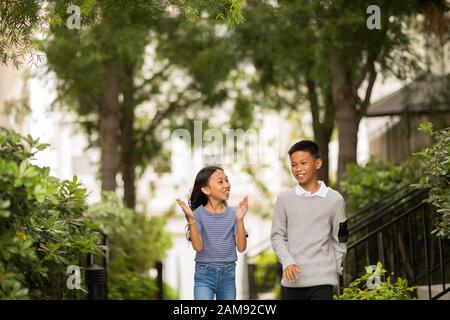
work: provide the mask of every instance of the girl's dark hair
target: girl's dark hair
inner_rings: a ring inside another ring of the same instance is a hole
[[[211,175],[218,170],[224,171],[223,169],[217,166],[209,166],[200,170],[196,176],[194,184],[189,201],[189,205],[192,211],[197,208],[201,205],[206,205],[208,201],[207,195],[204,194],[201,189],[209,184],[208,182]]]
[[[207,195],[204,194],[201,189],[202,188],[208,185],[208,182],[211,175],[218,170],[224,171],[221,167],[215,166],[209,166],[200,170],[196,176],[194,184],[189,201],[189,206],[191,209],[193,211],[201,205],[206,205],[208,201]],[[186,228],[186,237],[188,241],[191,241],[190,236],[190,231],[187,225]]]

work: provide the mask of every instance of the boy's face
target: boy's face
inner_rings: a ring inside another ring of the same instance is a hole
[[[216,170],[210,177],[207,186],[202,188],[203,193],[219,201],[225,201],[229,199],[229,195],[231,186],[228,180],[228,178],[222,170]]]
[[[322,160],[320,158],[316,159],[310,152],[306,151],[296,151],[290,156],[291,164],[291,171],[295,178],[296,178],[300,185],[307,185],[317,180],[317,171],[321,168],[322,164]]]

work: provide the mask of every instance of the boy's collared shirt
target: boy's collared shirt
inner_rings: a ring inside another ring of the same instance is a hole
[[[314,193],[308,192],[298,184],[294,187],[281,193],[277,199],[272,220],[271,238],[272,246],[284,270],[289,264],[295,264],[299,266],[301,271],[296,281],[290,282],[283,278],[280,283],[286,287],[307,287],[321,285],[339,285],[338,274],[342,274],[342,262],[347,251],[344,234],[346,230],[345,202],[341,194],[335,190],[326,186],[324,182],[320,181],[320,188]]]
[[[309,191],[306,190],[299,185],[297,184],[296,189],[295,187],[295,192],[297,195],[298,196],[302,196],[311,197],[318,196],[324,198],[325,198],[328,192],[328,188],[329,189],[324,182],[319,180],[318,182],[320,185],[319,190],[314,193],[313,194]]]

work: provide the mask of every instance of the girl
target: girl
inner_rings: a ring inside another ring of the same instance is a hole
[[[188,222],[188,235],[193,247],[196,251],[194,285],[194,300],[213,300],[215,295],[217,300],[232,300],[236,299],[235,274],[235,264],[237,260],[236,247],[239,252],[245,251],[247,245],[244,224],[244,220],[248,207],[248,196],[244,197],[237,209],[230,208],[226,202],[229,198],[230,184],[222,168],[214,166],[208,166],[198,172],[189,201],[189,206],[179,199],[175,199],[182,209]]]

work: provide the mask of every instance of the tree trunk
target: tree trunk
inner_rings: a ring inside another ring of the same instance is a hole
[[[315,134],[315,139],[318,144],[320,148],[320,152],[323,163],[322,168],[319,170],[318,175],[319,180],[325,181],[323,182],[328,185],[329,183],[329,144],[331,136],[322,130],[316,133]]]
[[[132,66],[125,66],[123,86],[124,99],[122,104],[121,125],[121,169],[124,186],[124,197],[123,199],[127,207],[134,209],[136,201],[135,172],[135,161],[134,157],[135,149],[135,141],[133,135],[133,127],[135,115],[134,114],[135,104],[133,95],[134,93],[134,75]]]
[[[338,159],[337,180],[339,184],[346,170],[346,165],[352,163],[356,163],[357,159],[357,136],[359,124],[359,120],[355,113],[350,108],[344,108],[346,109],[337,110],[337,114],[336,118],[338,131],[339,143],[339,154]]]
[[[103,63],[104,69],[104,80],[103,96],[99,111],[101,155],[101,185],[102,191],[115,191],[116,187],[116,177],[118,166],[118,131],[119,127],[118,112],[119,101],[118,103],[119,86],[118,75],[113,62],[110,58]]]
[[[332,53],[330,56],[330,64],[332,93],[333,103],[336,108],[336,121],[338,130],[339,146],[339,150],[337,176],[338,185],[341,180],[346,169],[347,164],[352,163],[356,163],[357,159],[357,134],[360,120],[360,116],[356,107],[357,99],[356,93],[353,89],[350,74],[346,69],[344,60],[339,58],[336,54]]]
[[[323,106],[319,103],[317,85],[313,80],[307,78],[306,83],[308,90],[308,99],[312,116],[314,137],[319,146],[322,160],[323,160],[323,165],[321,169],[318,173],[318,178],[328,184],[329,184],[329,144],[331,139],[331,135],[334,127],[334,116],[335,112],[330,90],[328,89],[324,90],[323,102]],[[320,117],[322,109],[323,111],[323,118]]]

